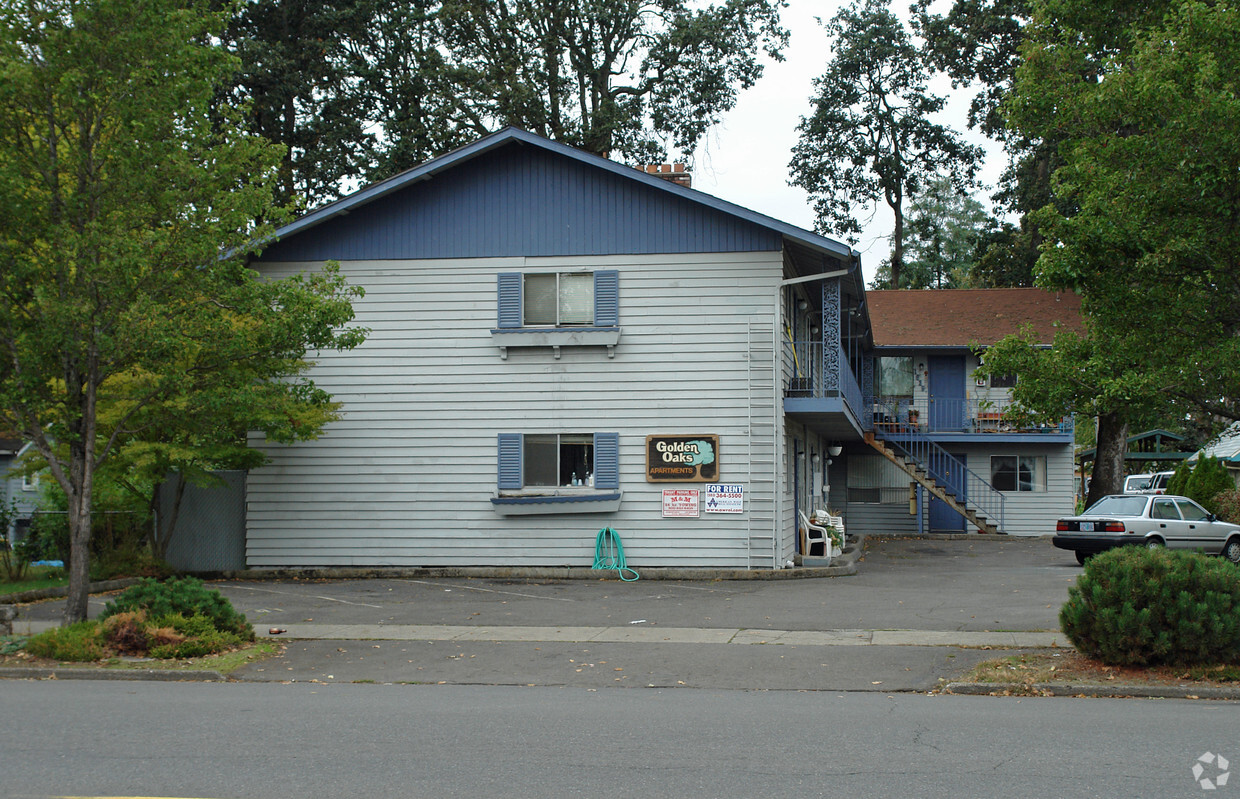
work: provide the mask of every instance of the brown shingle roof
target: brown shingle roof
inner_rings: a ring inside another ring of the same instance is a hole
[[[1041,343],[1050,344],[1057,329],[1084,332],[1079,296],[1068,292],[1054,292],[1036,288],[1011,288],[1005,289],[915,290],[875,290],[866,292],[875,345],[917,347],[987,345],[1018,331],[1027,323],[1033,325]]]

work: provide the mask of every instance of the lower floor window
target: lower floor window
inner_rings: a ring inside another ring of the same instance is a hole
[[[885,458],[876,454],[862,454],[858,453],[848,456],[846,477],[847,501],[851,503],[890,504],[908,504],[910,477]]]
[[[593,434],[528,434],[524,436],[523,455],[525,477],[523,485],[540,487],[549,486],[592,486],[594,481],[594,451]]]
[[[996,490],[1011,492],[1046,492],[1046,456],[1006,455],[1004,456],[991,456],[991,484]]]
[[[502,491],[545,493],[561,488],[585,487],[612,491],[619,488],[618,433],[500,433],[498,439],[498,488]]]

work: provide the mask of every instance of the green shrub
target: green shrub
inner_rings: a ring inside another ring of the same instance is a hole
[[[1168,480],[1166,487],[1166,493],[1170,494],[1187,496],[1187,489],[1189,480],[1194,470],[1193,465],[1182,460],[1177,466],[1173,474]]]
[[[1228,473],[1224,464],[1215,457],[1207,457],[1199,460],[1187,482],[1184,494],[1196,501],[1212,513],[1218,513],[1213,499],[1220,493],[1235,487],[1235,483]]]
[[[226,651],[243,643],[242,637],[232,632],[227,632],[216,629],[211,620],[204,616],[194,616],[186,617],[180,614],[171,614],[155,620],[152,624],[161,629],[174,631],[175,636],[168,636],[165,643],[151,646],[149,653],[151,657],[164,659],[197,657]]]
[[[1131,546],[1105,552],[1090,559],[1060,612],[1061,629],[1080,652],[1111,665],[1183,665],[1233,663],[1240,660],[1240,571],[1227,561],[1199,554]]]
[[[53,628],[30,638],[25,645],[26,651],[32,655],[62,661],[85,662],[100,660],[106,656],[106,652],[100,626],[97,622],[88,620],[76,623],[67,627]]]
[[[1233,524],[1240,523],[1240,489],[1234,488],[1221,492],[1214,498],[1215,512],[1220,518]]]
[[[144,610],[149,618],[158,618],[178,614],[185,617],[206,616],[216,630],[235,634],[248,641],[254,638],[253,630],[243,614],[238,613],[227,599],[214,589],[206,586],[197,578],[187,577],[160,582],[148,577],[121,593],[114,601],[107,604],[100,618],[105,618],[125,611]]]

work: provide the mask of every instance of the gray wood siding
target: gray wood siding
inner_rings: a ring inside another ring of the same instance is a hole
[[[1053,535],[1056,521],[1059,517],[1071,515],[1075,512],[1073,448],[1070,443],[1051,445],[1009,443],[990,447],[982,446],[976,447],[966,446],[962,451],[968,452],[969,468],[989,481],[991,455],[1041,455],[1046,457],[1047,471],[1047,490],[1043,492],[1005,492],[1005,530],[1009,535],[1026,536]]]
[[[350,281],[367,289],[356,305],[357,324],[372,330],[366,343],[351,353],[323,353],[312,374],[316,382],[344,404],[344,416],[315,441],[286,446],[254,441],[272,460],[247,480],[247,561],[250,566],[592,564],[597,530],[610,525],[620,534],[630,566],[770,566],[773,487],[770,478],[775,436],[771,308],[782,265],[779,252],[745,254],[372,261],[341,264]],[[622,503],[618,513],[500,517],[489,502],[496,488],[496,436],[502,432],[619,432]],[[603,347],[563,348],[557,361],[549,348],[511,348],[503,361],[493,340],[497,272],[619,268],[621,339],[611,360]],[[644,438],[651,433],[713,433],[721,436],[721,482],[742,483],[746,489],[745,514],[704,514],[698,519],[662,519],[661,486],[644,481]],[[309,264],[261,265],[271,278],[292,274]]]
[[[538,148],[511,145],[455,166],[449,176],[417,181],[385,197],[270,246],[260,259],[265,262],[342,260],[417,259],[695,252],[773,251],[782,246],[777,232],[703,205],[677,193],[656,189],[631,179]]]

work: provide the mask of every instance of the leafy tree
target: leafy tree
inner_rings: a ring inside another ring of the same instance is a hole
[[[1029,13],[1027,0],[956,0],[944,14],[931,13],[932,0],[916,0],[912,6],[914,30],[926,40],[926,57],[932,66],[951,77],[953,88],[979,85],[979,91],[970,102],[969,125],[991,138],[1004,140],[1015,132],[1008,130],[1001,107],[1011,88],[1020,58],[1019,50],[1024,25],[1028,22]]]
[[[1097,419],[1097,446],[1095,463],[1086,504],[1091,506],[1104,495],[1122,492],[1126,446],[1131,421],[1145,418],[1158,407],[1156,397],[1141,374],[1128,370],[1108,357],[1109,350],[1118,345],[1103,332],[1090,330],[1086,336],[1066,331],[1056,333],[1051,348],[1046,348],[1031,327],[1026,327],[1019,334],[1007,337],[985,350],[981,374],[1019,376],[1011,398],[1030,421],[1052,421],[1069,414]]]
[[[360,176],[370,161],[373,142],[366,123],[371,114],[371,97],[363,90],[358,76],[367,68],[366,56],[348,45],[367,31],[372,6],[368,0],[252,0],[236,4],[239,13],[231,17],[221,36],[240,60],[227,87],[231,107],[245,100],[244,129],[285,146],[276,184],[277,200],[282,206],[299,198],[311,206],[339,196],[343,180]]]
[[[922,194],[931,176],[945,176],[959,192],[972,185],[981,149],[965,144],[953,130],[930,119],[946,102],[928,91],[929,73],[922,56],[901,21],[889,9],[886,0],[855,0],[825,26],[834,41],[833,56],[822,76],[816,79],[811,114],[798,124],[799,137],[790,166],[793,184],[808,190],[813,200],[819,231],[848,237],[851,242],[862,229],[856,210],[884,202],[894,214],[890,275],[892,287],[904,286],[905,202]]]
[[[1033,286],[1033,271],[1044,236],[1028,215],[1053,201],[1050,185],[1051,176],[1059,162],[1057,137],[1033,134],[1008,124],[1003,105],[1010,100],[1022,57],[1019,49],[1032,16],[1029,0],[955,0],[943,15],[931,12],[932,0],[916,0],[912,8],[914,29],[926,40],[927,59],[934,67],[950,76],[954,88],[973,86],[979,88],[970,105],[969,126],[1004,144],[1009,160],[993,198],[998,208],[1021,217],[1017,225],[996,222],[981,239],[973,283],[986,287]]]
[[[239,113],[218,99],[219,82],[237,66],[215,42],[225,20],[193,0],[32,0],[0,11],[0,265],[0,425],[32,441],[67,500],[70,544],[68,624],[86,617],[92,509],[99,471],[124,443],[158,425],[157,407],[172,407],[180,397],[209,403],[221,395],[262,403],[270,436],[291,439],[314,431],[294,431],[278,423],[282,402],[326,403],[330,400],[304,376],[306,349],[348,348],[360,342],[363,333],[342,327],[352,318],[351,291],[331,267],[309,278],[260,282],[243,261],[270,233],[254,220],[280,218],[271,196],[280,158],[280,148],[240,130]]]
[[[904,269],[899,288],[926,289],[962,288],[973,284],[980,244],[992,220],[981,204],[968,194],[960,193],[945,177],[928,180],[923,194],[913,199],[909,210],[907,228],[909,236],[906,244]],[[885,261],[875,272],[875,285],[891,285],[890,262]]]
[[[1069,216],[1050,206],[1037,214],[1057,245],[1045,250],[1038,267],[1044,284],[1070,287],[1082,294],[1087,310],[1118,337],[1140,345],[1126,349],[1135,369],[1151,372],[1156,389],[1170,399],[1187,402],[1225,419],[1240,419],[1240,374],[1234,366],[1240,353],[1240,181],[1240,97],[1236,94],[1240,66],[1240,9],[1229,3],[1210,4],[1183,0],[1162,21],[1146,22],[1128,38],[1116,37],[1130,49],[1108,54],[1098,81],[1067,81],[1047,71],[1060,69],[1073,54],[1039,51],[1030,63],[1030,90],[1016,112],[1022,118],[1033,115],[1071,133],[1063,149],[1065,165],[1055,174],[1056,193],[1075,208]]]
[[[1240,345],[1240,281],[1239,242],[1240,151],[1234,134],[1240,124],[1235,75],[1240,74],[1239,19],[1233,5],[1180,0],[1151,4],[1115,0],[1100,5],[1079,0],[1038,0],[1008,111],[1011,121],[1029,138],[1057,143],[1061,165],[1053,175],[1054,200],[1032,216],[1033,223],[1048,236],[1037,265],[1038,285],[1077,291],[1088,319],[1092,349],[1083,367],[1107,380],[1092,390],[1130,403],[1110,406],[1125,422],[1140,413],[1182,411],[1188,403],[1225,419],[1239,417],[1240,375],[1234,368]],[[1099,468],[1105,476],[1122,471],[1124,437],[1116,426],[1099,425]],[[1065,371],[1058,379],[1066,388],[1079,383],[1079,371]],[[1112,491],[1119,486],[1096,476],[1094,484]]]
[[[360,69],[358,87],[366,97],[377,134],[366,175],[369,180],[379,180],[415,166],[475,139],[478,134],[470,119],[458,112],[459,98],[454,82],[458,74],[444,45],[443,25],[439,16],[440,0],[372,0],[369,24],[344,44],[352,52],[352,63]]]
[[[353,176],[381,179],[504,126],[515,125],[600,155],[623,157],[638,163],[661,160],[669,147],[685,156],[692,152],[707,130],[735,105],[739,90],[753,86],[763,71],[760,53],[779,60],[788,35],[778,22],[785,0],[722,0],[708,5],[685,0],[253,0],[229,30],[230,47],[243,58],[233,94],[254,100],[247,127],[289,147],[281,175],[282,199],[298,194],[311,203],[337,196]]]
[[[504,125],[515,125],[600,155],[621,154],[640,163],[662,157],[664,136],[681,153],[690,153],[710,126],[735,105],[738,89],[751,87],[762,73],[758,51],[778,60],[788,32],[779,27],[779,11],[785,0],[727,0],[706,6],[679,0],[455,0],[443,3],[440,18],[452,64],[459,105],[457,118],[480,134]]]

